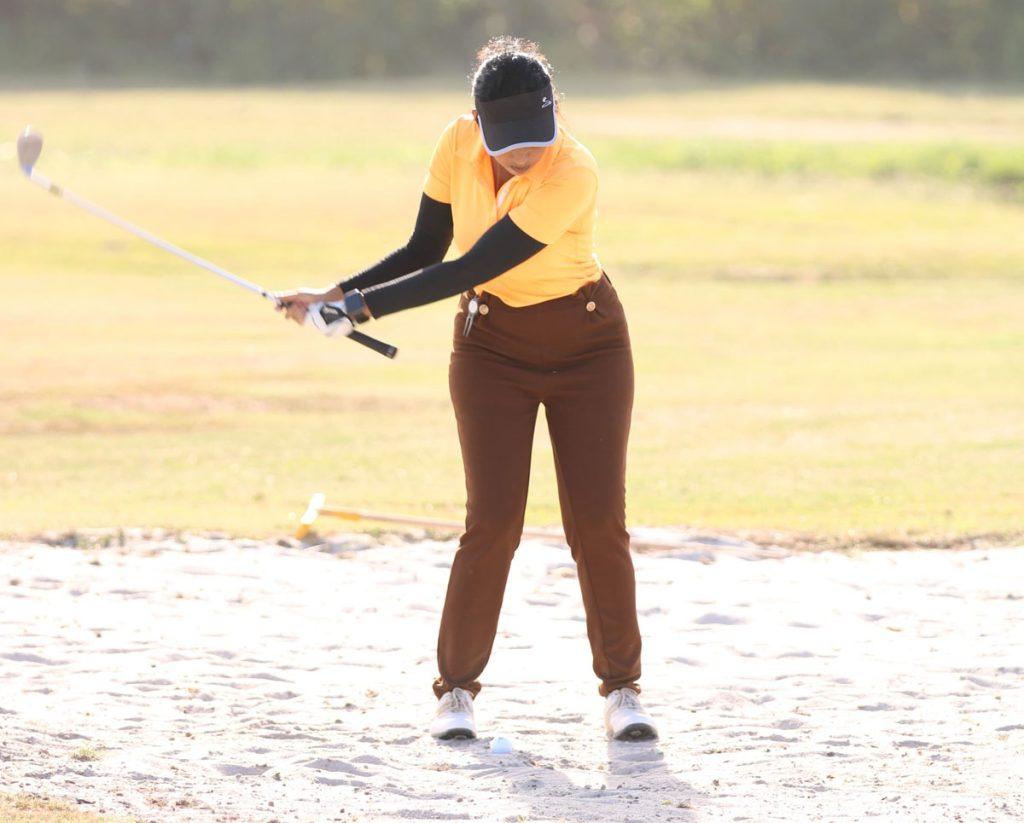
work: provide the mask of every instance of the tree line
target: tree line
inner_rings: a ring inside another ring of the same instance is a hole
[[[474,51],[492,34],[514,33],[539,41],[555,66],[581,71],[654,73],[687,69],[715,76],[812,76],[825,78],[1019,82],[1024,79],[1024,2],[1020,0],[0,0],[0,76],[17,81],[67,77],[93,79],[265,83],[412,76],[469,67]]]

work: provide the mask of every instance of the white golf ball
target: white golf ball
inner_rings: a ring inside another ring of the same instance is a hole
[[[493,738],[490,744],[490,751],[495,754],[507,754],[512,752],[512,743],[507,738],[498,736]]]

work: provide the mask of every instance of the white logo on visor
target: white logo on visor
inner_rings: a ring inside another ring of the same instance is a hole
[[[544,108],[552,106],[552,101],[545,95],[542,99],[542,103],[541,107]]]

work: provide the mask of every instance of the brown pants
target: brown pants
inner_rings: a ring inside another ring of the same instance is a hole
[[[633,396],[633,362],[624,310],[607,276],[571,295],[522,308],[512,308],[489,293],[480,297],[482,310],[467,337],[463,333],[468,298],[463,295],[456,320],[449,378],[463,456],[467,490],[466,527],[452,565],[438,641],[439,676],[432,686],[437,697],[458,686],[476,695],[481,687],[478,680],[490,656],[509,569],[524,523],[534,430],[539,404],[544,403],[554,455],[564,530],[578,571],[595,674],[601,679],[600,694],[625,686],[639,690],[641,644],[635,605],[635,582],[625,522],[625,463]]]

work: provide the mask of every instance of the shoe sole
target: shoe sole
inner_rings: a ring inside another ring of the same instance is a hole
[[[655,729],[647,723],[635,723],[627,726],[613,738],[620,741],[639,741],[656,739],[658,735]]]
[[[441,740],[466,739],[476,739],[476,734],[471,730],[463,728],[456,728],[454,729],[450,729],[435,738]]]

